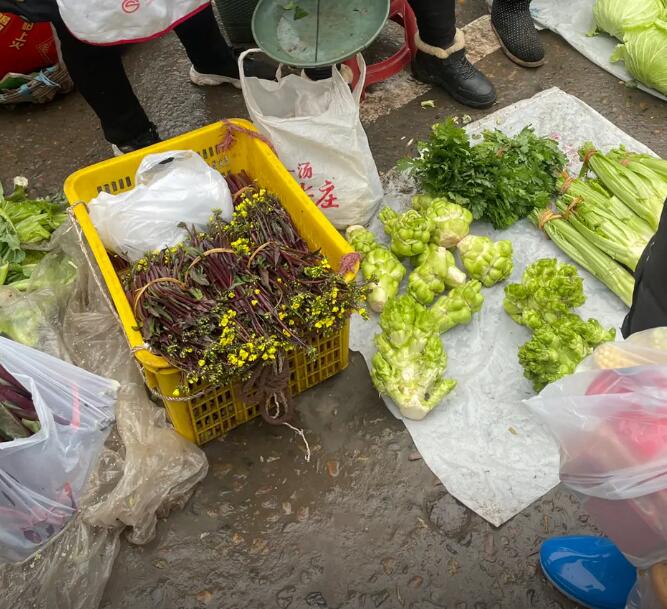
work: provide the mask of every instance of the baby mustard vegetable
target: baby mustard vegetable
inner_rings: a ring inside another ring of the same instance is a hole
[[[361,264],[361,269],[364,277],[369,283],[368,304],[374,312],[381,312],[389,299],[394,297],[398,293],[400,284],[406,273],[406,269],[392,252],[384,246],[378,246],[368,252]]]
[[[427,251],[423,261],[410,275],[408,281],[408,293],[419,302],[426,305],[431,303],[437,295],[443,292],[445,288],[445,281],[448,275],[449,261],[448,252],[445,248],[437,247]]]
[[[431,241],[442,247],[448,248],[456,246],[462,239],[468,235],[473,218],[472,213],[468,210],[459,205],[449,202],[444,199],[435,199],[426,210],[425,215],[433,222],[434,228],[431,237]]]
[[[389,301],[380,318],[380,325],[383,332],[375,337],[377,350],[372,362],[371,376],[374,384],[380,392],[391,397],[406,418],[420,420],[433,410],[456,385],[456,381],[443,377],[447,363],[447,357],[437,331],[437,321],[431,312],[408,295],[401,295]]]
[[[490,238],[468,235],[457,246],[464,266],[470,276],[480,281],[484,287],[490,287],[509,277],[513,269],[513,250],[511,242],[507,240],[493,242]]]
[[[391,238],[391,249],[398,257],[408,257],[417,255],[425,251],[430,239],[433,228],[433,222],[415,210],[409,210],[403,214],[399,214],[390,208],[383,208],[379,214],[379,218],[383,222],[385,231]]]
[[[467,324],[472,320],[473,314],[481,310],[484,300],[481,290],[482,286],[480,282],[476,280],[471,280],[463,285],[453,289],[446,295],[439,298],[434,304],[431,309],[438,321],[439,327],[439,332],[444,333],[458,325]]]
[[[357,253],[361,254],[362,258],[366,255],[373,249],[378,246],[378,244],[374,235],[371,231],[360,225],[352,225],[346,229],[346,239]]]

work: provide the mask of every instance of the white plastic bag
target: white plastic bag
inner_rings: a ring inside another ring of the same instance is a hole
[[[233,212],[231,193],[225,179],[220,173],[208,166],[200,156],[192,151],[172,151],[164,153],[147,155],[142,161],[137,171],[134,189],[117,195],[102,192],[88,204],[89,214],[105,247],[132,262],[139,260],[146,252],[176,245],[185,239],[187,231],[181,224],[203,230],[209,221],[212,210],[221,210],[223,219],[230,220]]]
[[[78,508],[78,503],[97,457],[111,428],[114,417],[114,406],[119,386],[117,382],[99,377],[53,357],[0,337],[0,362],[31,394],[42,427],[39,432],[27,438],[0,443],[0,562],[24,560],[62,528]]]
[[[527,401],[527,405],[544,421],[560,443],[561,458],[560,477],[564,484],[581,495],[584,507],[592,516],[597,524],[635,566],[644,569],[667,559],[667,367],[664,363],[667,329],[661,328],[634,335],[624,342],[604,346],[585,363],[586,370],[564,378],[544,389],[540,395]]]
[[[280,159],[308,195],[325,214],[335,227],[343,229],[352,224],[367,224],[376,212],[383,196],[383,191],[377,170],[359,115],[359,106],[366,70],[363,58],[359,55],[361,78],[353,92],[334,66],[331,78],[315,81],[294,74],[278,78],[278,82],[244,76],[243,63],[246,55],[260,51],[253,49],[243,53],[239,59],[242,89],[249,115],[259,130],[271,140]]]
[[[638,575],[638,579],[630,593],[626,605],[626,609],[665,609],[654,589],[650,572],[646,571],[641,571]]]
[[[136,0],[56,0],[62,18],[70,31],[80,40],[94,44],[105,45],[144,41],[161,35],[179,23],[186,20],[210,4],[210,0]]]

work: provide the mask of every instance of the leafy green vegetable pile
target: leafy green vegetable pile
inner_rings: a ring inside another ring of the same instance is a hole
[[[464,129],[458,126],[452,119],[433,125],[429,140],[418,143],[419,157],[402,162],[404,167],[410,169],[423,190],[430,195],[445,197],[471,211],[475,220],[489,221],[497,229],[507,228],[536,208],[545,207],[555,191],[556,178],[566,164],[566,159],[554,140],[537,136],[529,126],[512,138],[499,131],[485,131],[480,143],[473,147]]]
[[[606,32],[623,43],[617,46],[611,57],[612,62],[623,61],[628,72],[637,80],[667,95],[667,4],[662,0],[596,0],[593,11],[597,32]]]
[[[18,290],[26,289],[30,277],[37,264],[46,253],[33,247],[49,240],[53,231],[66,220],[63,203],[48,198],[40,199],[31,199],[28,195],[28,180],[20,177],[14,180],[15,189],[11,195],[5,196],[0,184],[0,285],[10,285]]]
[[[28,191],[28,183],[25,178],[19,177],[14,180],[15,189],[11,195],[5,196],[0,184],[0,333],[18,342],[35,347],[39,340],[42,327],[48,317],[58,304],[60,290],[69,286],[76,276],[76,266],[61,252],[48,252],[48,244],[54,231],[65,221],[64,201],[57,198],[30,198]],[[48,288],[36,296],[36,291]]]
[[[605,330],[598,321],[591,319],[585,321],[571,311],[584,303],[583,283],[574,266],[559,262],[555,259],[541,259],[527,267],[520,284],[509,284],[505,289],[504,308],[514,321],[533,330],[533,337],[519,349],[519,360],[524,369],[524,374],[533,384],[535,390],[539,391],[550,383],[574,372],[579,363],[599,345],[614,339],[615,329]]]
[[[630,306],[635,281],[632,275],[659,222],[667,192],[667,161],[618,149],[605,154],[586,143],[579,151],[584,166],[578,179],[564,172],[565,158],[554,139],[538,137],[528,126],[513,138],[496,131],[485,131],[479,144],[473,146],[465,131],[452,118],[433,126],[429,141],[419,143],[419,157],[404,163],[425,192],[412,198],[412,208],[402,214],[386,207],[378,215],[391,242],[387,249],[364,227],[351,227],[346,236],[362,258],[361,269],[372,290],[369,300],[372,309],[382,314],[372,374],[377,389],[391,396],[406,417],[422,418],[450,388],[441,393],[446,357],[435,347],[437,335],[469,321],[483,307],[483,290],[507,279],[513,271],[513,243],[470,234],[473,219],[490,221],[496,229],[505,229],[526,216],[543,231],[553,242]],[[603,328],[597,320],[584,321],[574,311],[585,302],[582,279],[574,266],[544,258],[527,267],[522,282],[505,287],[504,309],[516,322],[530,329],[533,337],[519,349],[519,360],[536,390],[574,371],[577,365],[599,345],[614,338],[616,331]],[[402,263],[409,258],[413,268],[407,277],[406,294],[398,295],[407,272]],[[453,251],[457,252],[462,268],[458,267]]]
[[[368,303],[374,311],[381,312],[380,325],[382,333],[375,337],[377,352],[373,360],[372,378],[379,391],[391,396],[405,418],[422,419],[455,387],[455,381],[442,378],[448,361],[439,335],[457,326],[470,323],[474,314],[481,310],[484,299],[481,290],[507,278],[512,270],[512,247],[509,241],[494,242],[489,238],[470,235],[471,212],[457,204],[440,197],[417,195],[412,200],[413,209],[400,214],[389,208],[381,210],[379,216],[391,241],[390,249],[378,243],[373,234],[362,226],[350,226],[346,233],[348,241],[362,257],[361,269],[370,289]],[[400,258],[410,258],[413,269],[408,278],[406,293],[398,296],[400,286],[407,272]],[[470,274],[471,280],[457,265],[455,255],[446,247],[457,247],[463,264]]]

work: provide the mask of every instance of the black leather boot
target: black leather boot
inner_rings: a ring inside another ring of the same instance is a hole
[[[531,0],[494,0],[491,11],[491,23],[498,37],[504,52],[516,64],[526,67],[538,67],[544,63],[544,48],[540,39],[529,10]]]
[[[496,101],[496,94],[493,84],[478,70],[468,61],[465,55],[465,43],[463,32],[458,30],[453,44],[445,49],[425,44],[416,33],[416,44],[418,51],[412,63],[412,71],[415,78],[423,82],[436,85],[442,88],[459,102],[473,108],[488,108]]]

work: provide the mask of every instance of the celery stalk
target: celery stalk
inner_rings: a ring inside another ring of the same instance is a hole
[[[634,280],[631,274],[604,252],[591,243],[568,222],[557,217],[543,224],[543,229],[550,239],[565,253],[578,264],[589,272],[604,284],[624,302],[627,306],[631,306],[634,287]],[[550,210],[534,210],[529,217],[535,225],[539,226],[544,214],[550,214]]]
[[[652,179],[645,171],[637,173],[624,165],[596,150],[592,144],[587,143],[579,151],[581,158],[588,158],[588,164],[608,190],[615,195],[650,225],[653,230],[657,230],[667,190],[663,180]]]
[[[611,197],[603,191],[593,188],[587,183],[575,179],[570,185],[567,192],[557,203],[557,207],[570,224],[588,240],[617,261],[634,270],[653,233],[648,224],[637,216],[624,204],[615,197]]]
[[[608,156],[635,171],[638,166],[643,166],[648,168],[660,176],[667,181],[667,160],[659,158],[643,153],[635,153],[627,151],[622,147],[609,151]]]

